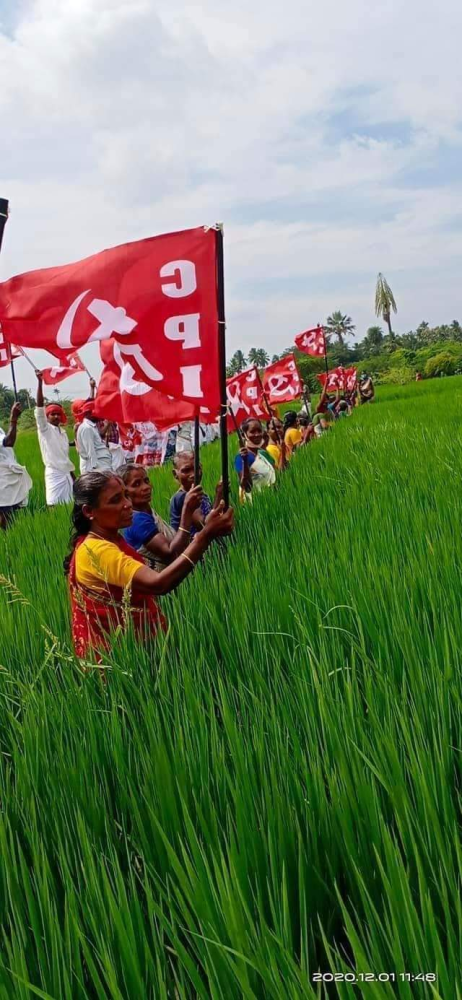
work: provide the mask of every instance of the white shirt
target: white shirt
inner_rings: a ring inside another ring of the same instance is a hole
[[[189,452],[194,450],[194,422],[188,421],[184,423],[180,424],[179,423],[176,444],[176,453]]]
[[[112,469],[112,459],[110,451],[102,439],[97,426],[87,418],[84,418],[77,431],[77,445],[80,458],[80,469],[81,473],[95,470],[99,470],[103,471]]]
[[[13,448],[5,447],[3,443],[6,436],[1,427],[0,430],[0,507],[8,507],[16,505],[26,505],[29,492],[32,486],[32,481],[26,469],[17,463]]]
[[[37,426],[39,443],[42,457],[46,469],[59,472],[65,475],[74,471],[74,466],[69,457],[69,441],[66,433],[63,428],[54,426],[48,422],[44,407],[37,407],[35,410],[35,418]]]

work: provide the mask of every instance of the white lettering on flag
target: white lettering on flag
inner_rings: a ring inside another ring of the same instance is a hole
[[[180,368],[180,372],[183,379],[183,394],[188,397],[197,398],[203,397],[203,391],[201,385],[201,379],[202,365],[193,365]]]
[[[163,283],[161,285],[163,293],[168,297],[177,298],[185,297],[193,293],[197,289],[196,272],[195,266],[192,261],[182,260],[177,260],[165,264],[160,270],[160,277],[174,277],[176,281]]]
[[[177,316],[167,319],[164,326],[164,332],[167,339],[174,341],[183,341],[183,349],[200,348],[201,344],[199,329],[200,314],[196,313],[183,316]]]

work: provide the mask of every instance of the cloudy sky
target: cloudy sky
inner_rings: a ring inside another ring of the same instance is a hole
[[[348,0],[323,0],[322,5],[299,0],[173,2],[137,0],[0,0],[0,119],[2,123],[1,196],[9,198],[11,211],[0,263],[1,278],[32,268],[68,262],[120,242],[221,220],[225,225],[226,301],[229,351],[264,345],[271,354],[289,345],[294,335],[338,308],[352,315],[360,338],[372,321],[375,274],[382,269],[393,287],[399,308],[396,330],[403,333],[425,319],[432,323],[462,319],[461,297],[462,229],[462,65],[460,57],[462,14],[460,0],[447,0],[439,7],[429,0]],[[61,387],[71,396],[80,395],[85,384],[76,376]],[[33,385],[33,373],[22,360],[17,367],[21,384]],[[91,347],[81,354],[96,366]]]

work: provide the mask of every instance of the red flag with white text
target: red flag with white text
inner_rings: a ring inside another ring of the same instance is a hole
[[[132,365],[124,359],[118,342],[111,340],[101,344],[100,352],[104,367],[99,383],[94,406],[94,415],[122,424],[142,422],[152,422],[160,430],[165,430],[179,423],[193,419],[197,413],[202,421],[210,415],[204,408],[200,408],[184,400],[178,400],[159,392],[149,384],[140,380]]]
[[[314,357],[324,357],[326,354],[326,344],[323,326],[318,326],[300,334],[295,337],[295,344],[300,351]]]
[[[65,358],[64,357],[62,366],[55,366],[48,368],[42,369],[43,383],[49,386],[60,382],[75,374],[86,371],[81,361],[77,352],[74,352]]]
[[[293,354],[288,354],[276,362],[266,368],[262,374],[263,386],[269,405],[287,402],[292,402],[302,394],[302,384],[296,363],[295,358]]]
[[[227,423],[228,434],[236,430],[236,424],[239,428],[245,420],[252,418],[263,420],[269,420],[269,413],[264,401],[262,388],[257,369],[253,366],[226,380],[228,406],[234,415],[234,417],[228,414]]]
[[[0,284],[0,316],[5,340],[28,348],[43,348],[55,354],[70,353],[91,342],[114,338],[125,361],[129,361],[141,380],[162,393],[216,410],[220,406],[216,246],[215,230],[200,228],[150,238],[114,247],[75,263],[24,273]]]

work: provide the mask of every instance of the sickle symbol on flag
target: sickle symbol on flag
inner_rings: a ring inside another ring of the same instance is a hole
[[[123,390],[131,395],[139,396],[143,395],[150,391],[151,387],[145,383],[139,381],[134,378],[135,372],[131,364],[123,359],[119,345],[114,342],[114,359],[120,369],[120,377],[119,384],[121,393]]]
[[[78,308],[85,295],[91,290],[87,289],[75,299],[67,311],[60,325],[57,336],[57,346],[64,350],[72,348],[71,336],[74,319]]]

